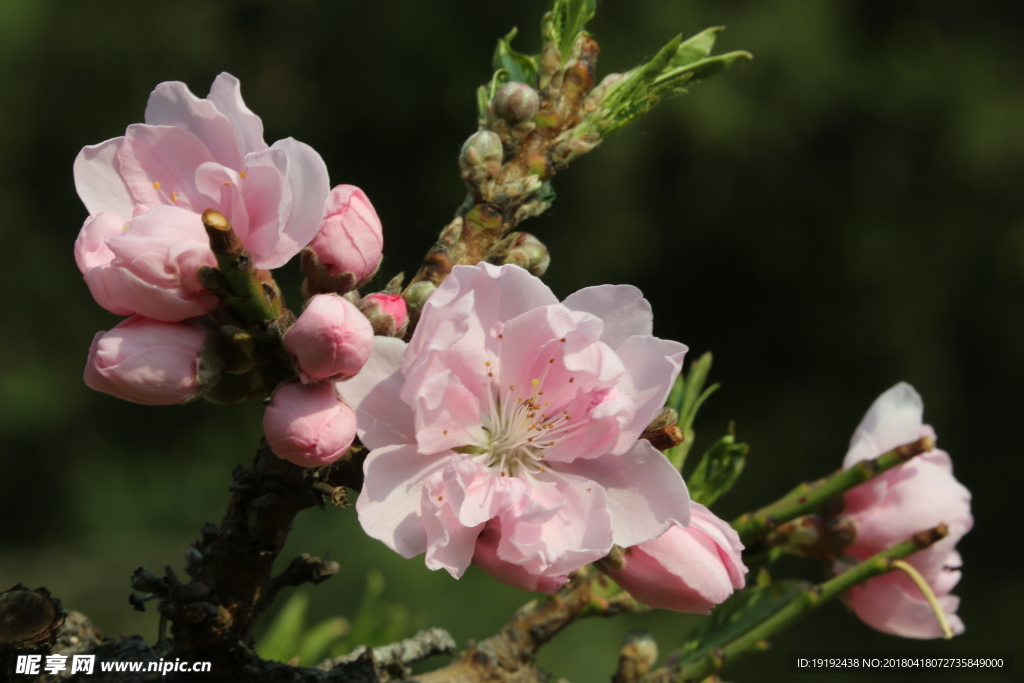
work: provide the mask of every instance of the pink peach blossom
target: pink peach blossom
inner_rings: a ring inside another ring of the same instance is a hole
[[[304,467],[319,467],[333,462],[344,455],[353,442],[356,434],[356,418],[351,408],[339,399],[332,384],[327,382],[310,384],[287,383],[278,388],[264,414],[263,427],[268,444],[276,455],[296,465]]]
[[[383,242],[381,221],[365,193],[357,187],[350,185],[339,185],[331,190],[319,229],[309,246],[316,254],[320,262],[327,267],[328,275],[352,274],[357,288],[368,281],[376,272],[381,260]]]
[[[407,558],[424,552],[429,569],[443,568],[458,578],[473,560],[498,579],[525,588],[553,591],[570,572],[606,555],[614,544],[630,547],[659,536],[672,526],[689,522],[689,499],[681,477],[664,456],[639,436],[663,405],[687,347],[652,336],[651,306],[634,287],[608,285],[580,290],[561,303],[541,281],[515,265],[457,266],[424,306],[411,342],[377,336],[369,362],[355,378],[337,385],[340,395],[356,409],[361,440],[371,451],[364,464],[365,482],[356,507],[364,530]]]
[[[295,357],[300,370],[300,377],[303,383],[325,379],[344,380],[358,373],[367,360],[372,348],[373,329],[370,323],[354,304],[336,294],[321,294],[311,298],[293,326],[284,334],[283,343],[286,350]]]
[[[169,405],[183,403],[197,396],[200,390],[200,353],[206,334],[198,323],[164,323],[136,315],[126,319],[109,331],[102,331],[96,334],[91,346],[84,375],[86,386],[128,401],[149,405]]]
[[[970,508],[971,493],[953,477],[950,455],[937,449],[920,455],[846,493],[843,515],[854,522],[857,530],[856,540],[844,551],[853,557],[862,560],[919,532],[944,523],[949,527],[949,535],[934,545],[908,557],[906,561],[919,571],[933,590],[954,633],[963,633],[964,625],[956,614],[959,598],[950,594],[960,577],[961,559],[954,546],[974,526]],[[877,630],[904,637],[924,639],[942,637],[942,631],[922,593],[903,572],[893,571],[850,589],[848,603],[860,619]],[[898,446],[926,436],[935,436],[930,426],[923,424],[923,401],[910,384],[900,383],[884,393],[874,402],[854,434],[843,467],[850,467],[861,460],[876,457]]]
[[[609,575],[639,601],[649,606],[696,614],[709,614],[712,608],[726,600],[735,590],[743,588],[747,570],[742,561],[743,546],[736,531],[704,506],[691,501],[691,521],[688,527],[673,526],[657,538],[626,549],[622,570],[608,569]]]
[[[198,315],[211,307],[216,300],[201,292],[192,269],[213,263],[204,232],[199,217],[205,209],[217,209],[229,219],[259,268],[278,268],[300,251],[316,233],[329,189],[326,167],[319,155],[307,145],[288,138],[268,147],[263,140],[262,122],[242,102],[238,80],[222,73],[214,82],[207,100],[195,97],[182,82],[168,82],[158,85],[149,98],[144,123],[129,126],[124,136],[82,149],[74,164],[77,191],[90,214],[76,243],[76,260],[99,304],[121,315],[134,312],[170,322]]]

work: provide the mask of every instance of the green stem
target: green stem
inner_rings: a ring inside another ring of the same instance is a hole
[[[229,296],[225,297],[226,302],[235,308],[249,321],[259,323],[278,320],[283,312],[281,300],[274,287],[265,283],[260,279],[258,270],[253,266],[252,259],[246,250],[227,219],[217,211],[210,209],[203,213],[202,220],[210,241],[210,245],[218,264],[218,268],[230,292]]]
[[[765,535],[778,525],[812,512],[831,499],[851,489],[872,479],[882,473],[934,448],[934,440],[928,436],[901,446],[873,459],[860,461],[848,469],[841,470],[812,484],[802,484],[781,499],[753,513],[746,513],[732,522],[732,526],[739,534],[742,541],[747,544],[754,538]]]
[[[765,620],[726,645],[685,664],[674,672],[660,672],[660,677],[654,675],[645,680],[667,683],[702,679],[716,671],[727,663],[731,663],[754,651],[762,649],[765,640],[774,636],[824,604],[844,593],[854,586],[896,568],[895,562],[932,544],[949,534],[945,523],[932,529],[920,532],[912,537],[867,559],[828,581],[807,589]]]

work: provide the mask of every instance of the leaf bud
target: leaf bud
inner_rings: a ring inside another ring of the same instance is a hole
[[[542,277],[550,265],[550,255],[548,249],[541,241],[531,234],[522,232],[517,237],[503,263],[517,265],[525,269],[535,276]]]
[[[475,187],[480,185],[490,178],[496,177],[500,169],[504,153],[502,143],[498,134],[489,130],[481,130],[469,137],[462,148],[459,161],[463,179],[471,186]]]
[[[438,287],[428,280],[421,280],[410,285],[403,294],[403,297],[406,302],[409,310],[420,311],[429,297]]]
[[[511,124],[515,124],[532,119],[537,113],[539,109],[539,97],[537,92],[527,84],[518,82],[509,82],[501,86],[497,91],[492,102],[496,114]]]

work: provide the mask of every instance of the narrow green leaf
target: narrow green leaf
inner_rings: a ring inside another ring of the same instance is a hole
[[[536,77],[538,66],[536,57],[523,54],[512,49],[511,44],[512,39],[517,35],[517,28],[513,28],[505,37],[499,39],[493,58],[493,66],[495,70],[504,70],[508,72],[508,79],[514,82],[521,82],[532,86],[536,86]]]
[[[706,29],[681,43],[671,63],[673,67],[680,67],[705,58],[710,54],[719,33],[725,29],[720,26]]]
[[[478,86],[476,93],[476,97],[478,108],[478,112],[479,118],[483,119],[486,118],[487,110],[487,106],[490,100],[488,86]]]
[[[596,11],[597,0],[553,0],[548,31],[553,41],[557,44],[563,65],[571,53],[572,49],[588,21],[593,18]]]
[[[713,386],[707,393],[703,391],[706,380],[711,368],[713,358],[711,352],[706,352],[691,364],[686,376],[685,388],[679,410],[679,426],[684,432],[690,429],[696,416],[697,409],[703,401],[718,385]]]
[[[759,585],[736,592],[726,601],[713,609],[710,616],[702,622],[691,635],[681,651],[680,666],[699,659],[710,651],[734,640],[771,616],[811,585],[807,582],[796,580],[786,580]]]
[[[293,658],[297,652],[305,621],[309,600],[308,594],[304,592],[296,592],[284,604],[265,634],[260,640],[256,648],[259,655],[264,659],[273,661],[286,662]]]
[[[654,91],[658,97],[663,97],[680,92],[679,85],[684,82],[688,84],[705,80],[725,70],[735,62],[741,60],[749,60],[753,58],[749,52],[741,51],[737,51],[707,58],[678,67],[669,69],[659,76],[652,86]]]
[[[684,373],[680,373],[676,378],[665,405],[675,410],[678,414],[681,410],[684,393]]]
[[[730,489],[742,472],[750,448],[744,443],[735,443],[735,435],[730,433],[720,439],[707,450],[691,475],[686,480],[693,501],[709,506]]]

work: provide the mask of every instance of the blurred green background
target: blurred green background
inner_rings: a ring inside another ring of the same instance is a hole
[[[735,420],[739,436],[753,447],[746,475],[715,509],[726,518],[775,498],[797,482],[838,468],[852,430],[874,397],[901,379],[916,385],[960,479],[974,492],[975,528],[960,545],[965,562],[960,613],[968,631],[952,643],[906,641],[873,632],[835,603],[777,640],[772,650],[726,671],[728,680],[786,680],[785,652],[1007,652],[1016,648],[1024,587],[1013,542],[1021,520],[1020,391],[1024,376],[1024,4],[954,0],[606,0],[590,27],[602,46],[601,73],[626,70],[652,54],[674,34],[725,24],[718,51],[748,49],[756,56],[641,120],[555,180],[559,200],[546,215],[525,226],[549,245],[554,260],[547,280],[559,295],[604,282],[636,284],[654,304],[657,334],[716,354],[712,380],[724,384],[697,419],[698,441],[709,442]],[[183,80],[201,97],[220,70],[239,76],[247,104],[264,119],[268,141],[292,135],[321,151],[335,183],[356,183],[368,192],[385,223],[385,276],[412,269],[464,196],[455,159],[462,141],[474,128],[474,87],[488,79],[494,40],[518,24],[517,49],[534,52],[543,2],[269,1],[0,0],[0,232],[9,262],[0,271],[5,323],[0,346],[0,590],[17,581],[49,587],[68,607],[84,611],[108,634],[139,633],[153,641],[158,619],[128,607],[128,575],[137,567],[182,566],[182,553],[203,522],[220,520],[233,465],[250,461],[259,437],[260,405],[149,408],[88,391],[80,378],[91,337],[118,321],[93,303],[72,259],[72,244],[86,214],[75,193],[70,166],[80,147],[122,134],[128,124],[141,121],[148,93],[161,80]],[[461,643],[494,633],[527,595],[472,571],[458,583],[363,536],[351,509],[302,514],[284,559],[305,551],[339,560],[342,572],[310,594],[313,619],[355,614],[372,567],[383,572],[382,602],[408,614],[404,629],[442,625]],[[651,628],[665,653],[680,642],[698,618],[655,613],[576,624],[542,653],[545,667],[576,682],[608,680],[622,636],[632,628]],[[872,673],[874,681],[922,680],[920,672]],[[793,561],[784,567],[808,577],[821,576],[816,566]],[[820,677],[835,682],[867,680],[866,674],[838,673]]]

